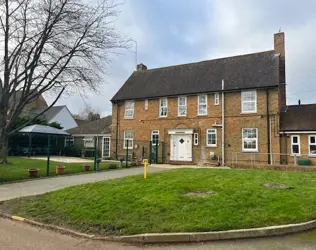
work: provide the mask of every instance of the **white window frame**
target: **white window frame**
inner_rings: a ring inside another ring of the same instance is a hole
[[[219,93],[215,93],[214,96],[214,105],[219,105],[220,100]]]
[[[205,94],[201,94],[203,95],[198,95],[198,105],[197,109],[198,109],[197,111],[199,116],[207,115],[208,114],[207,105],[208,101],[207,103],[207,95]],[[204,105],[206,106],[205,111],[205,113],[200,113],[200,107],[202,104],[204,107]],[[203,103],[201,104],[200,101],[200,97],[203,97],[201,96],[205,97],[205,103]]]
[[[144,106],[144,108],[147,112],[148,108],[148,99],[145,99]]]
[[[102,157],[106,158],[104,157],[110,157],[111,153],[111,137],[107,136],[104,136],[102,139]],[[104,145],[105,147],[104,143],[105,145],[104,140],[107,139],[109,140],[109,151],[108,155],[104,155]]]
[[[133,149],[134,133],[134,131],[132,130],[126,130],[125,129],[124,134],[123,149],[127,149],[126,144],[127,139],[130,143],[131,142],[128,146],[128,149]],[[132,134],[132,136],[128,138],[126,136],[126,134],[127,132],[131,132]]]
[[[124,119],[133,119],[134,117],[134,109],[135,103],[132,99],[132,102],[131,100],[129,101],[125,101],[125,106]],[[128,105],[131,104],[131,107]]]
[[[257,113],[257,91],[255,90],[250,90],[246,91],[242,91],[241,94],[241,107],[242,113]],[[254,103],[254,110],[244,110],[244,103]],[[254,93],[254,96],[255,100],[250,100],[252,101],[246,100],[244,100],[244,98],[247,93]]]
[[[292,156],[296,155],[300,156],[298,155],[301,155],[301,151],[300,140],[300,135],[291,135],[291,154]],[[294,145],[298,145],[299,152],[298,153],[294,153],[293,151],[293,147]],[[297,143],[293,143],[293,138],[296,137],[297,137]]]
[[[206,146],[209,147],[217,147],[217,130],[215,129],[207,129],[206,132]],[[215,144],[209,144],[208,141],[208,135],[210,134],[215,134]]]
[[[242,151],[245,152],[259,152],[258,145],[258,136],[259,138],[258,132],[258,128],[242,128]],[[256,138],[248,138],[244,138],[244,130],[247,129],[255,129],[256,131]],[[250,140],[254,140],[255,139],[256,141],[256,147],[257,148],[253,149],[244,148],[244,141]]]
[[[95,146],[95,138],[90,136],[91,137],[84,137],[84,147],[87,148],[94,148]]]
[[[194,142],[194,145],[197,146],[199,144],[199,140],[198,133],[194,133],[193,137],[194,141],[193,139]]]
[[[167,117],[168,115],[168,99],[166,98],[160,98],[159,101],[159,117]],[[162,115],[162,113],[163,109],[167,109],[165,110],[166,112],[166,114]],[[164,102],[165,100],[165,104]]]
[[[74,137],[65,137],[65,147],[75,146],[74,145]],[[72,143],[67,143],[67,142],[71,142]]]
[[[151,134],[151,138],[152,144],[153,146],[157,144],[153,142],[156,140],[154,140],[154,136],[157,136],[158,134],[158,144],[159,146],[160,134],[159,130],[152,130]]]
[[[181,117],[181,116],[183,117],[187,116],[187,97],[185,96],[179,96],[178,99],[178,116]],[[180,109],[181,107],[184,108],[185,112],[185,114],[181,114],[180,111]],[[180,102],[181,99],[184,99],[184,106],[183,104],[181,105]]]
[[[312,154],[310,148],[310,146],[316,146],[316,135],[309,135],[308,138],[309,155],[310,156],[316,157],[316,153]],[[311,138],[314,137],[315,142],[313,143],[311,143]]]

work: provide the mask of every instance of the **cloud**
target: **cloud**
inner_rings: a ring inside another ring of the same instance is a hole
[[[316,43],[316,17],[314,13],[316,6],[316,1],[310,0],[301,1],[295,0],[268,0],[264,1],[242,0],[188,0],[184,1],[180,0],[159,0],[155,1],[139,0],[128,0],[122,8],[122,12],[117,21],[117,28],[124,34],[128,34],[137,41],[138,49],[137,57],[138,63],[142,62],[151,68],[211,59],[221,57],[269,50],[273,49],[273,35],[281,28],[286,34],[286,68],[288,99],[289,104],[297,103],[297,99],[301,99],[302,103],[315,102],[316,82],[316,52],[314,48]],[[105,78],[105,82],[98,95],[88,93],[85,101],[105,115],[111,113],[111,105],[110,100],[129,76],[135,68],[135,46],[131,50],[113,59],[113,64],[108,68],[109,73]],[[84,101],[78,95],[61,99],[58,103],[67,105],[72,112],[77,113],[84,105]]]

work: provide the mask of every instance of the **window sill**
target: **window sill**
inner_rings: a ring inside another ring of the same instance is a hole
[[[206,145],[206,147],[213,148],[217,148],[217,145]]]
[[[257,114],[257,111],[253,111],[249,112],[242,112],[239,114],[246,114],[244,115],[251,114]]]
[[[308,157],[313,157],[314,158],[315,157],[316,159],[316,154],[309,154]]]
[[[157,118],[167,118],[167,116],[160,116]]]
[[[134,119],[134,117],[124,117],[125,120],[130,120]]]
[[[259,153],[259,151],[257,150],[252,150],[254,151],[250,150],[249,151],[247,150],[242,150],[243,153]]]
[[[293,156],[300,157],[301,157],[301,154],[292,154],[289,156],[295,157]]]
[[[199,114],[196,116],[207,116],[209,114]]]

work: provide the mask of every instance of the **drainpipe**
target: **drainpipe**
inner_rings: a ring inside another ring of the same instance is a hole
[[[226,165],[225,164],[225,139],[224,135],[225,129],[225,124],[224,117],[225,119],[224,115],[225,113],[224,110],[225,112],[224,99],[224,79],[222,79],[222,166]]]
[[[116,120],[116,160],[118,160],[118,131],[119,127],[118,129],[119,123],[119,105],[117,101],[116,105],[117,105]]]
[[[266,89],[266,109],[267,115],[266,113],[267,118],[266,116],[267,122],[267,139],[268,155],[268,164],[272,164],[271,159],[271,155],[270,155],[272,151],[271,150],[271,146],[270,139],[271,141],[270,125],[269,108],[269,91],[270,90]]]

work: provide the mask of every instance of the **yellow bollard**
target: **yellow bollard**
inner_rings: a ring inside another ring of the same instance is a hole
[[[147,177],[147,169],[148,159],[144,159],[143,161],[144,165],[144,179],[148,178]]]

